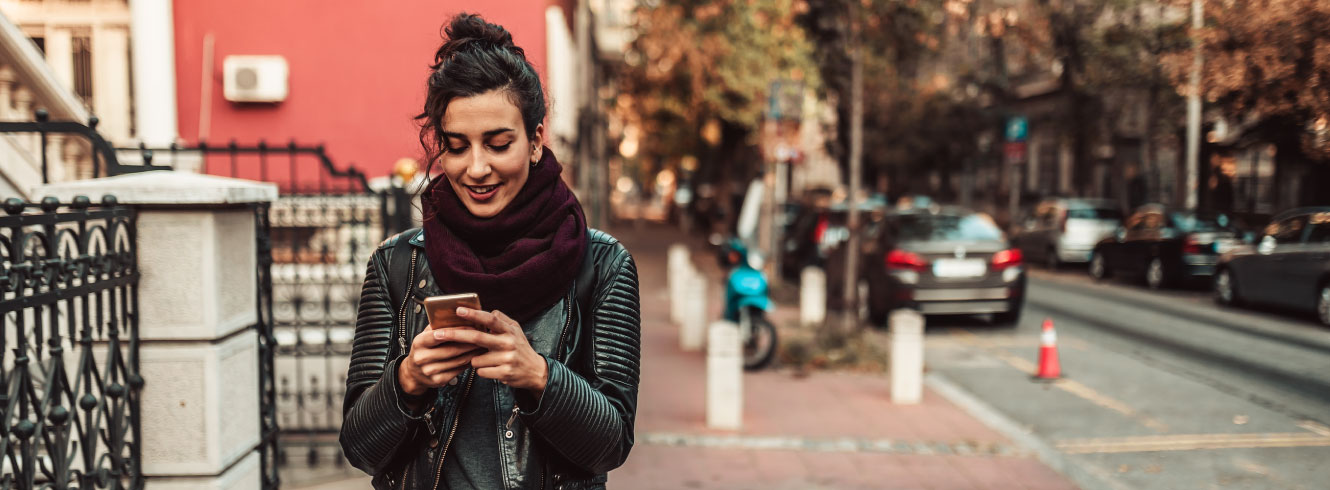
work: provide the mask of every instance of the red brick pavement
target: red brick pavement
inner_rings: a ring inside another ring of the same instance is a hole
[[[737,432],[708,430],[704,423],[705,358],[703,353],[683,353],[678,347],[677,328],[669,323],[664,260],[668,245],[685,238],[663,227],[613,230],[634,255],[639,269],[642,303],[642,375],[636,430],[638,442],[625,466],[610,473],[610,487],[618,489],[1023,489],[1068,489],[1076,486],[963,411],[927,389],[921,405],[892,406],[885,376],[839,373],[817,373],[801,378],[782,370],[771,369],[744,375],[744,428]],[[718,316],[720,279],[712,258],[699,247],[693,261],[715,278],[710,310]],[[782,306],[777,316],[791,315],[790,306]],[[781,449],[753,447],[778,442]]]

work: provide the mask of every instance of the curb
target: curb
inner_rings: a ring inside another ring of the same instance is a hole
[[[1076,485],[1085,490],[1130,490],[1134,488],[1122,482],[1105,470],[1094,465],[1075,461],[991,406],[936,372],[924,374],[924,382],[927,387],[976,418],[989,427],[1010,439],[1013,443],[1034,453],[1037,459],[1069,479]]]

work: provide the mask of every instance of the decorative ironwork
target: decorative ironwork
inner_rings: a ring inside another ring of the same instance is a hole
[[[255,326],[259,338],[260,408],[260,421],[261,435],[260,448],[262,489],[274,490],[280,487],[278,434],[279,428],[276,409],[277,399],[274,377],[274,354],[277,348],[277,343],[273,333],[272,266],[273,261],[268,203],[261,203],[254,206],[257,261],[257,293],[256,302],[258,322]]]
[[[0,228],[0,366],[0,487],[24,489],[43,488],[142,488],[140,394],[145,380],[139,375],[138,292],[134,212],[107,195],[98,206],[81,195],[67,206],[50,197],[35,205],[15,198],[4,201]]]
[[[341,405],[365,266],[373,251],[386,235],[411,222],[397,219],[390,210],[410,213],[409,205],[388,206],[391,192],[372,189],[364,174],[352,167],[341,169],[334,165],[322,146],[278,145],[241,145],[234,142],[219,146],[172,147],[163,149],[140,148],[146,161],[158,160],[174,166],[192,159],[209,173],[278,183],[281,193],[276,202],[255,207],[259,257],[258,290],[260,352],[263,480],[265,489],[278,488],[280,468],[292,469],[293,458],[312,468],[328,461],[338,468],[346,465],[337,440],[341,422]]]
[[[37,110],[34,114],[34,121],[0,121],[0,133],[35,133],[39,134],[42,182],[49,183],[49,161],[50,153],[47,149],[49,135],[54,134],[78,135],[86,138],[91,145],[92,169],[92,178],[101,177],[103,166],[108,176],[152,170],[160,170],[166,167],[152,166],[150,161],[146,161],[144,165],[123,165],[119,162],[114,147],[95,130],[100,119],[93,115],[86,125],[72,121],[50,121],[47,110]]]

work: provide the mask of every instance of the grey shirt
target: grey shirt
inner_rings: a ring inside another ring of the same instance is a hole
[[[457,431],[443,463],[442,474],[442,487],[449,490],[486,490],[503,488],[500,448],[495,428],[499,423],[495,410],[495,397],[496,381],[477,376],[471,389],[463,403],[458,421]]]

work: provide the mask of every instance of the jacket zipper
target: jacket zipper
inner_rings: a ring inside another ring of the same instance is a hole
[[[565,300],[565,323],[554,352],[556,359],[563,363],[564,359],[563,347],[571,324],[572,303],[577,299],[575,293],[570,293],[570,297]],[[577,287],[576,280],[574,280],[572,291],[576,291]]]
[[[450,431],[442,450],[437,467],[433,490],[437,490],[442,476],[442,466],[449,448],[457,430],[461,408],[474,382],[476,373],[472,372],[468,379],[467,385],[458,401]],[[557,359],[562,361],[562,349],[571,321],[572,302],[566,300],[565,317],[565,322],[555,354]],[[513,410],[505,425],[505,429],[509,429],[519,413],[520,408],[515,403]],[[544,469],[542,466],[540,477],[540,488],[544,489],[545,477]],[[415,256],[413,252],[413,265]]]
[[[406,354],[406,309],[410,299],[415,275],[418,251],[412,248],[411,261],[406,291],[399,310],[399,334],[398,339],[402,354]]]
[[[458,423],[460,416],[460,412],[467,396],[474,382],[476,376],[474,370],[468,378],[467,384],[461,396],[458,400],[449,434],[446,440],[439,458],[436,470],[436,478],[433,485],[433,490],[437,490],[442,476],[442,466],[447,453],[458,427]]]
[[[571,317],[573,302],[576,301],[576,297],[577,285],[575,279],[572,292],[565,302],[565,323],[554,352],[556,360],[563,362],[565,358],[563,349],[571,322]],[[537,488],[543,490],[545,487],[545,482],[546,474],[544,465],[542,465],[539,479],[540,483]],[[513,417],[509,421],[509,425],[518,413],[518,408],[515,403]]]
[[[406,353],[405,335],[406,329],[406,309],[409,302],[414,281],[417,257],[417,250],[412,249],[411,262],[411,266],[409,270],[409,277],[404,295],[399,311],[398,319],[399,321],[399,347],[401,348],[402,354]],[[409,478],[410,470],[414,461],[408,463],[404,469],[400,489],[406,490],[406,483]]]

